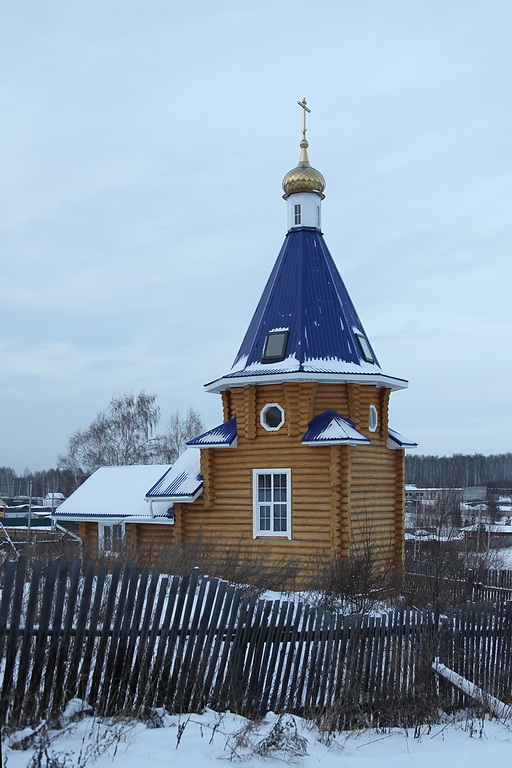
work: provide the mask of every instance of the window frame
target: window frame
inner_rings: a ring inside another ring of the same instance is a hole
[[[280,329],[278,330],[272,330],[267,332],[261,362],[264,364],[270,364],[282,361],[286,359],[288,343],[290,334],[290,329]],[[269,354],[268,348],[275,337],[279,337],[280,343],[280,350],[278,354]]]
[[[379,416],[377,408],[374,404],[371,404],[369,410],[369,422],[368,427],[370,432],[374,433],[377,431],[379,424]]]
[[[357,339],[363,358],[366,362],[375,364],[375,358],[368,340],[366,336],[362,333],[355,331],[355,335]]]
[[[302,224],[302,206],[299,202],[299,204],[294,204],[294,226],[301,226]]]
[[[253,469],[253,538],[265,537],[292,538],[291,523],[291,468],[262,468],[260,469]],[[269,475],[272,477],[271,486],[271,499],[267,504],[259,500],[258,494],[259,486],[259,478],[264,475]],[[273,478],[277,475],[286,475],[286,498],[284,503],[282,499],[276,500],[274,497],[275,487]],[[286,530],[275,530],[276,514],[275,505],[286,504]],[[260,515],[261,511],[260,506],[270,506],[270,529],[262,529],[260,525],[261,519]]]
[[[117,556],[121,554],[124,546],[125,536],[125,525],[123,520],[119,519],[98,522],[98,549],[100,553],[104,555]],[[112,536],[107,537],[111,543],[110,547],[106,547],[105,528],[112,528]],[[114,526],[119,526],[121,533],[121,537],[114,537]],[[119,549],[116,549],[112,542],[120,542]]]
[[[260,414],[260,423],[266,431],[274,432],[281,429],[285,422],[285,412],[282,406],[276,402],[268,403],[261,409]],[[273,427],[269,425],[265,422],[265,417],[267,413],[270,408],[276,408],[280,411],[281,415],[281,420],[278,425]]]

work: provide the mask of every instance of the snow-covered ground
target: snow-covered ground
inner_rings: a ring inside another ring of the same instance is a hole
[[[471,719],[468,715],[458,716],[458,720],[419,729],[368,730],[323,735],[309,722],[296,717],[270,714],[258,724],[238,716],[207,711],[202,714],[173,716],[157,712],[151,725],[129,720],[96,721],[90,717],[50,733],[47,740],[41,732],[37,735],[47,745],[38,754],[30,744],[31,732],[27,730],[11,735],[11,742],[25,740],[24,749],[4,748],[7,768],[83,768],[95,765],[99,768],[142,768],[147,765],[192,768],[209,768],[227,761],[243,766],[261,766],[290,764],[311,768],[322,766],[326,768],[399,768],[403,766],[418,768],[469,768],[487,766],[509,768],[512,758],[512,725],[494,720]]]

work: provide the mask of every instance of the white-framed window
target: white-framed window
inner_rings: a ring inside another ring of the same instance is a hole
[[[99,549],[102,554],[115,555],[122,552],[124,541],[124,523],[117,521],[110,521],[108,522],[102,522],[98,523],[98,537]]]
[[[372,403],[369,410],[369,430],[372,432],[376,432],[378,425],[378,412],[376,407]]]
[[[260,412],[260,424],[268,431],[278,431],[285,422],[285,416],[284,409],[277,403],[267,403]]]
[[[265,536],[284,537],[291,539],[291,469],[254,469],[253,474],[253,538]]]
[[[294,225],[296,226],[301,225],[301,205],[299,204],[295,204],[294,207]]]

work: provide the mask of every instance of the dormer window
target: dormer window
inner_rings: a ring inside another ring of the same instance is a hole
[[[365,361],[370,363],[374,363],[375,361],[371,348],[367,339],[363,334],[356,332],[355,331],[355,335],[358,341],[361,352]]]
[[[289,334],[289,329],[284,330],[268,331],[266,339],[262,359],[262,363],[272,363],[279,362],[285,359]]]
[[[300,226],[301,224],[302,215],[301,210],[301,205],[299,204],[295,204],[294,207],[294,226]]]

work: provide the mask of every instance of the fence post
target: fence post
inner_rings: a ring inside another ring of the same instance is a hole
[[[450,646],[449,639],[450,628],[448,616],[441,616],[439,620],[439,630],[438,653],[439,660],[446,665],[449,665],[449,650]]]
[[[469,599],[473,601],[475,600],[475,585],[476,581],[474,568],[468,568],[466,574],[466,593],[465,598],[466,602]]]

